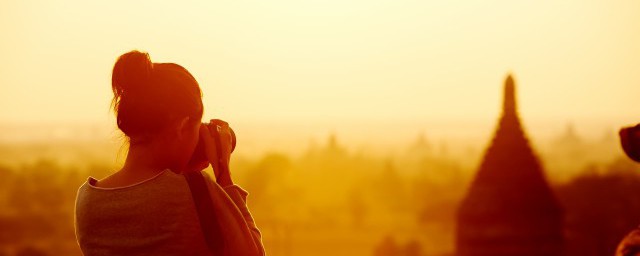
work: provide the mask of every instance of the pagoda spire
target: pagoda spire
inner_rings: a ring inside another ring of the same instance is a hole
[[[464,199],[460,204],[457,214],[456,247],[456,256],[496,256],[531,255],[558,256],[562,255],[563,241],[563,213],[559,203],[546,179],[543,167],[530,144],[518,116],[515,92],[515,81],[510,73],[506,78],[504,84],[503,112],[494,135]]]
[[[517,115],[517,106],[515,94],[515,83],[513,78],[511,74],[509,74],[505,80],[504,88],[503,111],[503,116]]]

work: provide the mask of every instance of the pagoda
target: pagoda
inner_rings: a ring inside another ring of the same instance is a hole
[[[562,255],[563,241],[563,214],[557,199],[548,184],[541,164],[530,144],[518,115],[514,79],[509,74],[505,81],[502,115],[490,145],[487,149],[481,164],[457,212],[456,241],[456,256],[551,256]]]

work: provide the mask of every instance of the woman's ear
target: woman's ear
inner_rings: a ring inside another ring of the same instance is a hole
[[[185,132],[188,132],[188,126],[190,119],[189,117],[184,117],[178,121],[176,128],[174,132],[178,139],[182,139],[183,136]]]

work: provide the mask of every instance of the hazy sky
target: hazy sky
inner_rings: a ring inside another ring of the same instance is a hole
[[[287,1],[183,1],[179,6],[153,1],[3,1],[0,5],[0,86],[0,123],[37,122],[113,122],[109,111],[111,68],[119,55],[132,49],[148,51],[155,62],[176,62],[190,70],[203,87],[206,116],[218,116],[240,123],[280,122],[301,123],[320,122],[337,126],[360,122],[396,121],[421,123],[468,120],[493,124],[499,112],[502,83],[507,72],[514,72],[521,112],[529,122],[605,122],[609,125],[640,120],[640,0],[567,1],[408,1],[398,0],[378,1],[332,0],[310,1],[291,0]]]

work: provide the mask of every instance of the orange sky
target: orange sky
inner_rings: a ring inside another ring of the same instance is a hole
[[[499,113],[502,81],[508,71],[514,71],[522,115],[534,127],[550,122],[562,127],[568,122],[583,124],[601,123],[603,128],[640,120],[640,1],[494,1],[337,1],[290,1],[185,1],[180,5],[141,1],[16,1],[0,3],[0,57],[0,121],[6,123],[69,122],[114,122],[108,110],[110,97],[110,72],[116,57],[132,48],[148,51],[155,62],[176,62],[191,70],[203,88],[206,116],[219,116],[236,123],[285,122],[295,124],[323,123],[328,129],[365,122],[398,122],[406,125],[445,122],[479,122],[491,127]]]

